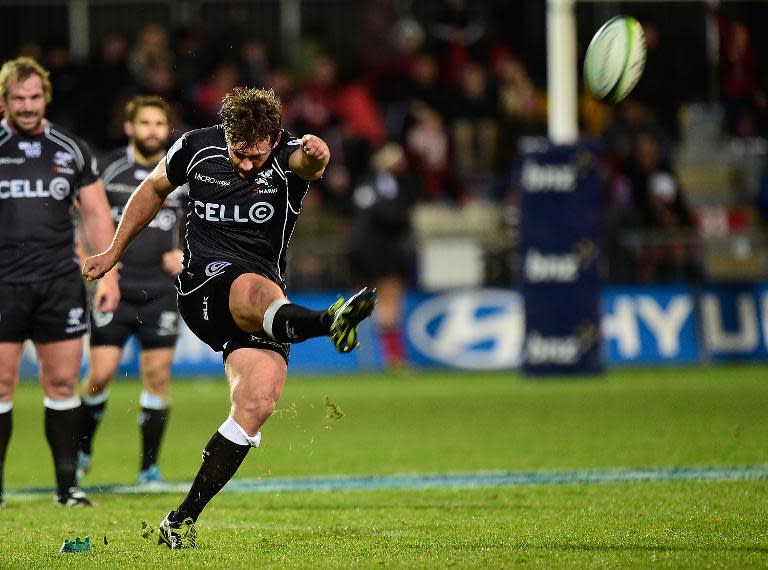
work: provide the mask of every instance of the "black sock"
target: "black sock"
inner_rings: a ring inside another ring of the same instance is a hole
[[[142,407],[139,417],[139,424],[142,435],[142,451],[141,470],[144,471],[157,462],[161,440],[163,436],[169,415],[169,408],[161,409],[151,409]]]
[[[249,445],[239,445],[226,438],[217,431],[209,441],[203,452],[203,462],[186,497],[179,507],[172,516],[174,522],[180,522],[190,516],[195,522],[205,506],[224,486],[234,475],[250,449]]]
[[[45,433],[54,458],[58,495],[65,495],[69,488],[76,486],[76,464],[80,406],[65,410],[55,410],[45,407]]]
[[[272,336],[276,341],[281,342],[297,343],[315,337],[328,335],[330,331],[331,318],[327,311],[316,311],[308,309],[299,305],[289,303],[279,307],[275,313],[272,322]]]
[[[92,452],[92,441],[96,430],[103,417],[107,401],[105,400],[96,404],[90,404],[83,402],[80,409],[79,430],[79,449],[85,453],[90,455]]]
[[[7,412],[0,414],[0,498],[2,498],[4,489],[3,485],[4,477],[4,464],[7,447],[12,431],[12,409]]]

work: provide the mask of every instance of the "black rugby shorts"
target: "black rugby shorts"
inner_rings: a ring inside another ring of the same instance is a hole
[[[131,335],[136,336],[142,349],[173,348],[178,337],[178,313],[176,307],[176,292],[170,285],[163,290],[132,289],[121,289],[121,299],[118,308],[112,313],[103,313],[93,307],[91,319],[92,323],[90,341],[90,346],[113,346],[122,347]]]
[[[80,337],[88,331],[89,323],[86,291],[78,268],[74,267],[72,272],[51,279],[21,284],[0,284],[0,342],[22,342],[27,339],[42,342],[51,342]]]
[[[234,321],[229,309],[229,294],[232,283],[242,274],[252,272],[226,261],[213,261],[185,269],[176,280],[179,310],[185,322],[195,335],[217,352],[223,352],[224,361],[237,348],[254,348],[270,350],[279,354],[288,362],[290,349],[290,344],[276,342],[268,338],[265,333],[248,333],[239,328]]]

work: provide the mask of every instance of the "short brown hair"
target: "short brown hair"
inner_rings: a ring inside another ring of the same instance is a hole
[[[139,96],[135,96],[125,105],[125,120],[129,122],[133,122],[140,109],[146,107],[155,107],[160,109],[165,115],[168,120],[170,117],[170,106],[164,98],[154,95],[143,95]]]
[[[49,72],[33,58],[23,56],[12,60],[5,62],[0,70],[0,98],[4,100],[7,95],[9,82],[21,82],[33,75],[38,75],[42,81],[44,95],[46,103],[50,103],[52,96],[52,88],[49,76]]]
[[[280,100],[273,89],[268,89],[236,87],[224,96],[220,113],[226,139],[229,144],[242,143],[250,146],[268,138],[272,144],[276,141],[281,128],[282,116],[282,108]]]

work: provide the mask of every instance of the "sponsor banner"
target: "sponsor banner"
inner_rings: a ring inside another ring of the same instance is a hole
[[[383,360],[373,323],[370,318],[358,328],[361,345],[359,349],[347,354],[338,353],[328,338],[316,338],[291,346],[289,373],[323,373],[381,369]],[[175,376],[206,376],[223,377],[222,354],[214,351],[198,339],[180,318],[179,323],[179,339],[177,343],[172,371]],[[116,379],[139,375],[139,344],[133,337],[125,346]],[[333,304],[339,296],[330,293],[293,295],[291,301],[304,306],[320,310]],[[29,377],[38,374],[34,349],[31,343],[26,342],[22,359],[21,377]],[[87,371],[87,335],[84,342],[86,347],[81,369],[81,375]]]
[[[701,332],[704,350],[707,357],[713,360],[765,360],[768,356],[768,282],[753,285],[713,286],[703,286],[700,298],[700,310],[702,325]]]
[[[523,319],[522,298],[517,291],[500,289],[460,291],[437,295],[409,294],[406,305],[405,336],[408,361],[418,366],[435,366],[479,370],[492,370],[514,368],[520,365],[524,326]]]
[[[602,344],[604,361],[609,366],[683,364],[714,360],[768,360],[768,283],[735,287],[704,287],[698,297],[691,288],[680,286],[654,287],[607,287],[602,296]],[[520,292],[509,289],[475,289],[441,294],[408,293],[403,328],[409,364],[414,366],[477,370],[503,370],[521,367],[525,345],[529,359],[566,362],[576,358],[594,343],[592,329],[581,329],[572,335],[529,335],[526,346],[523,301]],[[345,372],[382,369],[383,360],[373,323],[369,319],[359,328],[361,348],[346,355],[338,354],[326,338],[314,339],[292,346],[290,373]],[[221,353],[216,353],[196,338],[182,321],[173,369],[175,376],[223,376]],[[117,379],[138,374],[138,344],[133,339],[126,345]],[[292,298],[297,303],[318,308],[330,306],[337,297],[329,294],[305,295]],[[22,359],[22,377],[36,375],[34,348],[27,342]],[[82,372],[86,370],[87,362],[84,356]]]
[[[601,372],[603,367],[600,331],[600,293],[601,281],[599,265],[601,194],[602,187],[595,150],[584,144],[568,145],[554,145],[543,139],[522,139],[520,147],[520,184],[522,191],[521,236],[521,270],[525,317],[525,338],[521,361],[527,374],[579,374]]]
[[[693,363],[699,361],[701,357],[697,335],[698,327],[695,308],[695,298],[688,287],[653,287],[645,288],[633,287],[629,288],[607,288],[603,295],[602,331],[606,361],[612,365],[630,364]]]

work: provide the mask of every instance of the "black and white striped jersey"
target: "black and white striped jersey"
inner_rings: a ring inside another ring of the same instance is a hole
[[[180,227],[184,214],[184,187],[175,190],[165,201],[159,212],[149,224],[132,242],[121,259],[120,276],[120,286],[122,290],[146,288],[150,289],[166,287],[172,283],[173,278],[162,269],[162,258],[164,253],[179,248]],[[98,162],[115,224],[119,224],[125,205],[136,187],[147,177],[154,167],[137,164],[134,159],[133,149],[129,146],[114,151]]]
[[[245,180],[238,175],[230,163],[223,128],[219,125],[188,132],[173,145],[166,156],[167,174],[171,183],[177,186],[188,184],[189,188],[185,258],[184,266],[188,268],[215,261],[226,261],[237,264],[247,270],[264,275],[283,286],[287,247],[299,213],[302,201],[310,184],[292,173],[288,164],[290,154],[298,148],[301,141],[286,131],[281,131],[280,141],[254,179]]]
[[[78,138],[48,122],[42,135],[30,136],[12,132],[5,123],[0,123],[0,283],[29,283],[65,274],[80,265],[75,250],[75,225],[74,208],[80,187],[90,185],[100,177],[97,165],[86,145]]]

